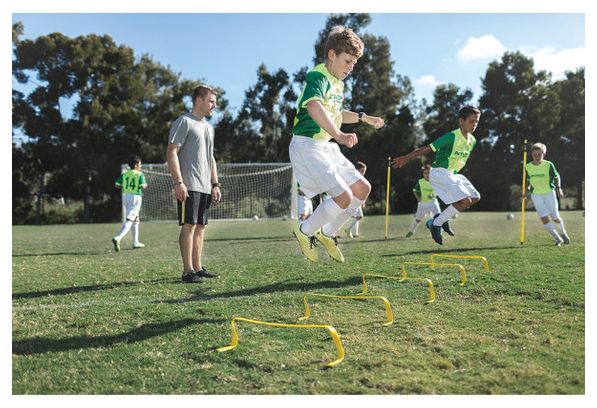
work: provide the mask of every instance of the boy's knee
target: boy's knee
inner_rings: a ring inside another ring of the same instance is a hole
[[[369,195],[371,191],[371,185],[368,181],[363,179],[364,180],[360,180],[351,186],[351,189],[355,196],[361,200],[366,200]]]
[[[346,191],[337,196],[332,198],[340,208],[345,209],[349,206],[353,198],[353,195],[351,191]]]

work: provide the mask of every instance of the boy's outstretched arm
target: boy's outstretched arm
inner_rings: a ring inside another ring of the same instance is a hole
[[[368,115],[364,114],[361,119],[361,121],[377,129],[381,128],[386,124],[382,118]],[[342,123],[351,124],[359,122],[359,114],[351,111],[344,110],[342,113]]]
[[[340,144],[344,145],[351,148],[359,142],[355,133],[344,133],[336,126],[327,113],[321,103],[317,100],[312,100],[307,103],[307,110],[310,117],[324,130]]]
[[[419,156],[425,155],[432,152],[431,146],[427,145],[417,149],[406,155],[393,158],[391,161],[392,168],[397,169],[402,167],[409,161]]]

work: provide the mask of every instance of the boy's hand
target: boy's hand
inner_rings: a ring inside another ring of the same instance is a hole
[[[372,126],[377,129],[378,129],[382,128],[385,124],[384,120],[382,118],[365,115],[362,120],[366,123]]]
[[[557,199],[558,198],[562,198],[564,195],[563,191],[561,187],[557,187],[556,190]]]
[[[391,164],[392,168],[397,169],[401,168],[402,167],[406,164],[408,160],[407,160],[406,156],[402,156],[394,158],[391,160]]]
[[[348,133],[340,132],[340,134],[334,138],[339,144],[347,146],[347,147],[351,148],[358,143],[358,139],[356,133]]]

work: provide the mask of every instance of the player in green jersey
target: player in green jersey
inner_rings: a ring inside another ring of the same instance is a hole
[[[145,245],[139,242],[139,213],[142,201],[142,190],[148,187],[144,175],[141,171],[141,166],[142,162],[140,157],[136,155],[130,155],[128,162],[130,169],[120,175],[115,183],[115,187],[122,190],[122,198],[126,213],[125,220],[122,225],[118,234],[111,239],[116,252],[120,251],[120,241],[128,232],[132,227],[133,249],[143,248]]]
[[[543,143],[536,143],[531,147],[531,152],[533,160],[525,165],[526,174],[529,181],[528,188],[537,213],[545,228],[553,237],[556,245],[569,244],[570,240],[564,226],[564,222],[559,213],[557,198],[563,197],[563,192],[561,186],[561,178],[553,163],[544,159],[547,149]],[[550,217],[557,226],[560,231],[556,231],[554,224],[550,221]]]
[[[363,112],[358,113],[344,110],[342,106],[344,95],[344,80],[352,71],[357,61],[363,54],[363,43],[353,30],[336,25],[330,32],[324,50],[325,63],[320,64],[307,73],[305,86],[299,98],[293,129],[293,135],[289,148],[289,154],[295,176],[306,196],[310,198],[324,192],[332,198],[323,201],[306,221],[296,224],[293,231],[303,253],[310,261],[318,261],[318,254],[314,246],[315,240],[319,241],[335,261],[344,262],[344,258],[337,245],[335,234],[342,226],[361,206],[368,196],[371,189],[370,184],[348,159],[340,152],[339,143],[351,149],[358,141],[356,133],[344,133],[339,129],[343,123],[354,123],[363,122],[376,128],[381,128],[384,124],[383,119],[367,115]],[[337,143],[329,142],[333,138]]]
[[[459,110],[458,115],[459,128],[447,133],[436,140],[429,145],[421,147],[406,155],[394,158],[391,160],[393,168],[400,168],[413,158],[435,152],[436,156],[431,169],[429,179],[430,183],[439,197],[448,207],[433,219],[427,221],[427,225],[435,242],[441,245],[443,241],[441,232],[442,228],[449,235],[454,235],[447,221],[457,214],[469,208],[480,200],[480,194],[466,177],[458,173],[462,169],[476,144],[476,139],[472,134],[478,125],[480,118],[480,111],[474,106],[465,106]]]
[[[406,238],[413,236],[417,227],[423,218],[430,213],[433,217],[441,212],[435,191],[429,182],[429,174],[432,166],[428,164],[422,167],[423,178],[418,180],[413,189],[413,193],[418,202],[417,209],[413,222],[409,231],[406,235]]]

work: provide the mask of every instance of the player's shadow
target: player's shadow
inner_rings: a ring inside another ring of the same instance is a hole
[[[212,242],[212,241],[227,242],[229,241],[233,243],[236,242],[243,242],[266,241],[270,242],[283,241],[289,241],[294,239],[291,234],[288,236],[282,236],[262,237],[264,236],[258,237],[241,237],[229,238],[231,237],[223,238],[210,238],[209,241]]]
[[[217,323],[219,324],[227,321],[223,319],[183,319],[181,320],[149,324],[145,324],[126,332],[114,335],[92,336],[77,336],[65,338],[54,338],[34,337],[21,340],[13,341],[12,346],[12,353],[18,355],[26,355],[41,354],[49,352],[58,352],[103,347],[109,347],[121,344],[128,344],[146,340],[155,337],[180,330],[191,325]]]
[[[16,293],[12,294],[12,300],[23,299],[36,298],[48,296],[59,296],[92,291],[108,290],[123,287],[138,285],[160,283],[178,283],[179,279],[167,278],[160,279],[143,281],[133,281],[117,282],[106,284],[79,286],[74,286],[40,291]]]
[[[285,292],[303,292],[321,289],[332,288],[337,288],[347,286],[360,285],[362,282],[361,277],[352,277],[341,281],[323,281],[310,283],[300,282],[289,283],[288,281],[279,282],[263,286],[256,287],[227,292],[211,294],[206,294],[198,292],[187,298],[166,300],[155,303],[182,303],[221,298],[231,298],[245,296],[251,296],[264,293]]]
[[[520,248],[520,245],[507,245],[509,246],[493,247],[470,247],[462,248],[442,249],[429,250],[413,251],[396,254],[386,254],[380,256],[382,257],[398,257],[407,255],[428,254],[438,254],[455,252],[470,251],[475,251],[496,250],[516,248]]]
[[[12,258],[21,257],[27,257],[50,256],[82,256],[97,255],[101,255],[106,254],[106,251],[74,251],[70,252],[61,252],[39,253],[17,254],[12,253]]]

